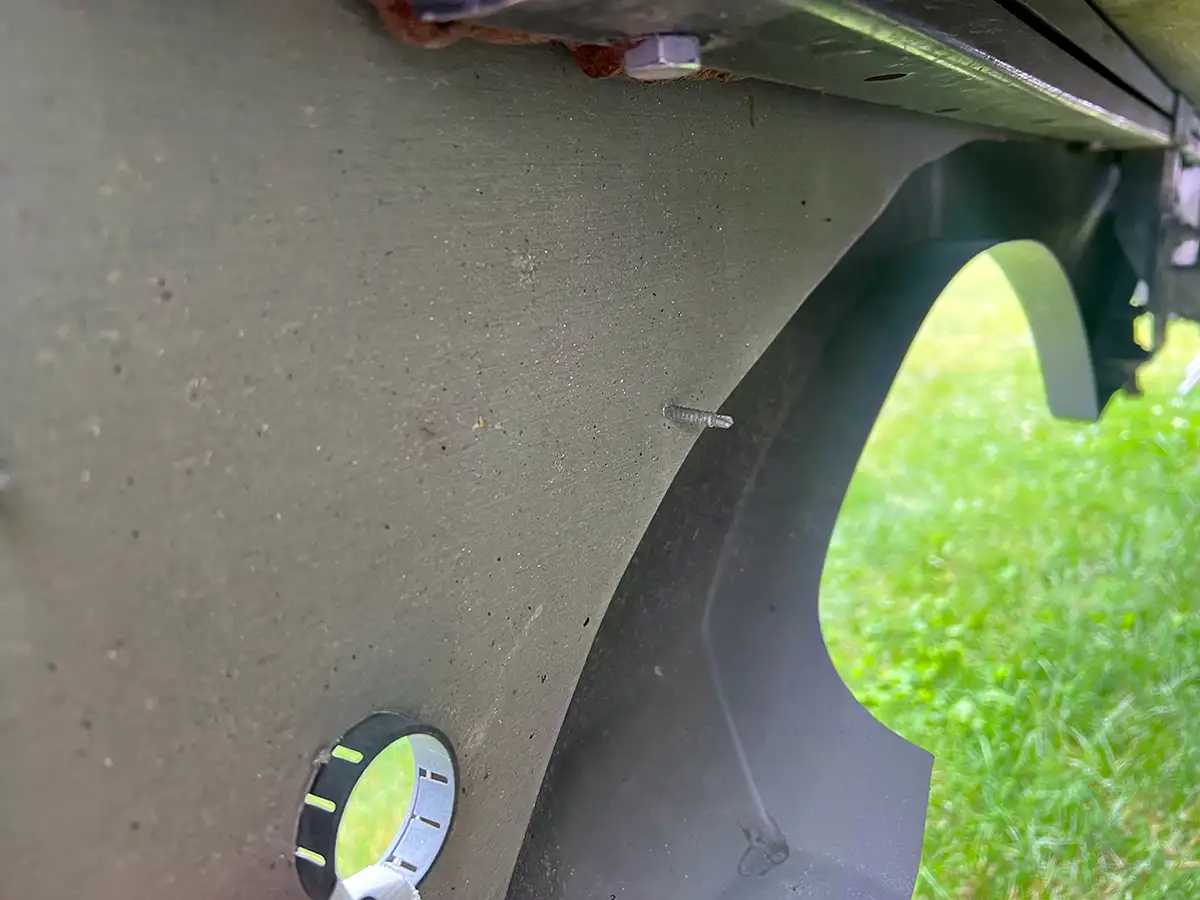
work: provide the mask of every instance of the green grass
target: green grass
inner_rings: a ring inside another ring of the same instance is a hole
[[[1200,390],[1182,399],[1173,394],[1188,360],[1200,349],[1192,326],[1174,327],[1168,347],[1144,373],[1145,399],[1116,398],[1099,424],[1059,422],[1049,416],[1031,340],[1019,306],[995,264],[983,257],[963,271],[936,306],[908,357],[858,468],[838,523],[823,582],[822,620],[835,664],[855,693],[885,724],[937,756],[917,898],[1200,898],[1200,610]]]

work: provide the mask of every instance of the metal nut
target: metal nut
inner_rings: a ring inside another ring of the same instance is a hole
[[[642,81],[670,80],[685,77],[699,71],[701,67],[700,41],[696,36],[681,34],[656,34],[644,37],[624,52],[623,63],[625,73],[631,78]]]

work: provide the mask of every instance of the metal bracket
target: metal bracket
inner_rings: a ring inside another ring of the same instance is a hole
[[[621,46],[631,38],[654,34],[697,35],[706,68],[1064,141],[1076,141],[1114,148],[1167,147],[1172,142],[1170,116],[1043,35],[993,0],[970,0],[933,4],[918,0],[770,0],[753,4],[732,0],[666,0],[657,4],[595,0],[413,0],[414,13],[423,20],[485,19],[486,24],[579,44]]]
[[[1174,128],[1175,143],[1188,164],[1200,164],[1200,119],[1191,103],[1180,93],[1177,100]]]
[[[1185,98],[1179,95],[1173,127],[1173,146],[1162,155],[1158,200],[1157,234],[1153,249],[1153,256],[1146,279],[1149,289],[1148,309],[1154,314],[1152,350],[1157,350],[1165,340],[1167,324],[1174,314],[1193,320],[1200,319],[1200,219],[1200,159],[1200,118]]]
[[[524,1],[525,0],[412,0],[411,5],[419,20],[429,22],[443,22],[484,17]]]

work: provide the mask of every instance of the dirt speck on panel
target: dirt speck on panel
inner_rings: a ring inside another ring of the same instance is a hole
[[[213,385],[210,379],[204,376],[199,376],[191,379],[188,383],[185,390],[185,395],[188,402],[192,405],[198,407],[202,406]]]

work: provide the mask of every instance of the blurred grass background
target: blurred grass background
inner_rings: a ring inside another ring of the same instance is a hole
[[[1035,353],[1019,304],[996,266],[984,256],[965,269],[936,304],[902,369],[860,463],[838,523],[822,583],[822,621],[834,662],[856,695],[889,727],[937,755],[918,898],[1200,898],[1200,452],[1200,388],[1187,398],[1174,395],[1185,366],[1200,348],[1193,326],[1175,325],[1167,349],[1143,372],[1144,400],[1117,397],[1099,424],[1057,422],[1048,414]]]

